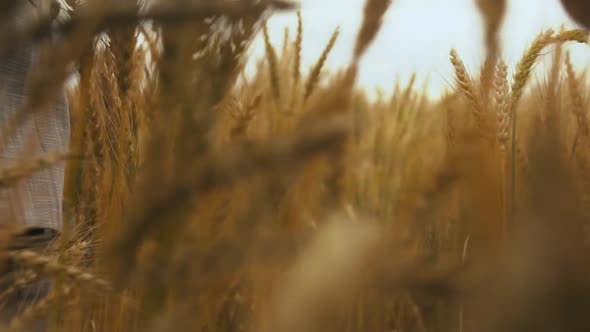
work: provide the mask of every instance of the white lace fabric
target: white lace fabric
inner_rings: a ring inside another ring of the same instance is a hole
[[[13,224],[26,227],[40,227],[58,230],[62,228],[62,200],[65,165],[62,164],[45,169],[21,180],[15,185],[0,188],[0,225]],[[18,161],[53,151],[64,151],[68,150],[70,129],[68,110],[64,94],[57,103],[49,105],[47,109],[33,110],[25,123],[17,128],[14,135],[5,140],[0,134],[0,169],[11,165]],[[5,132],[13,121],[17,113],[21,112],[26,94],[26,82],[29,71],[35,68],[38,55],[33,46],[26,49],[11,50],[8,54],[4,53],[0,54],[0,131]]]

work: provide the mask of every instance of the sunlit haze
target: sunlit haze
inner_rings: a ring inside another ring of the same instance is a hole
[[[473,0],[394,0],[386,16],[382,30],[362,62],[359,84],[373,92],[378,87],[386,91],[392,89],[397,79],[401,84],[408,82],[413,72],[417,74],[416,86],[421,86],[428,82],[428,90],[431,95],[438,95],[452,84],[453,78],[448,55],[451,48],[456,48],[470,71],[476,71],[483,58],[483,31],[481,18]],[[362,15],[364,0],[302,0],[301,8],[304,21],[302,62],[308,69],[317,59],[335,28],[340,27],[341,33],[338,41],[328,60],[328,65],[332,70],[348,63]],[[551,27],[558,29],[562,24],[568,27],[576,26],[568,18],[558,0],[509,0],[508,12],[502,29],[503,54],[507,62],[513,66],[536,35],[543,29]],[[270,35],[274,45],[278,47],[282,44],[284,27],[289,27],[293,37],[297,26],[295,13],[274,15],[269,22]],[[590,51],[581,45],[567,47],[572,51],[572,59],[578,67],[590,64]],[[263,56],[264,50],[261,40],[256,40],[252,52],[258,57]]]

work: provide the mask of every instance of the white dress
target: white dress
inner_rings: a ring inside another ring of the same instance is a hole
[[[18,127],[10,139],[4,139],[11,130],[6,131],[17,113],[21,111],[25,100],[27,75],[32,70],[43,70],[36,67],[39,56],[33,45],[5,52],[4,44],[0,56],[0,134],[0,169],[7,167],[17,161],[51,151],[67,151],[69,145],[70,123],[64,90],[57,101],[45,109],[34,110],[23,125]],[[62,208],[65,165],[61,164],[36,173],[20,181],[14,186],[0,186],[0,227],[4,225],[18,225],[23,232],[9,243],[9,249],[24,249],[46,245],[62,228]],[[46,294],[50,286],[50,280],[43,280],[15,293],[0,310],[0,324],[7,322],[18,312]],[[23,1],[20,14],[16,15],[0,15],[1,23],[10,24],[13,28],[26,24],[26,19],[35,9],[29,1]],[[11,284],[15,277],[10,264],[0,260],[0,292]],[[32,330],[43,330],[44,320],[40,318]],[[12,248],[13,242],[18,244]]]
[[[41,171],[19,182],[16,186],[6,187],[0,187],[0,224],[16,224],[21,226],[59,231],[62,225],[62,201],[65,165],[61,164]],[[18,160],[52,151],[67,151],[69,144],[70,125],[68,112],[64,93],[55,104],[49,105],[47,109],[35,110],[24,124],[17,129],[14,136],[7,140],[2,139],[4,135],[0,135],[0,169],[8,166]],[[15,115],[21,110],[26,94],[26,81],[28,72],[36,63],[39,56],[32,46],[26,49],[17,49],[0,54],[0,131],[5,132]]]

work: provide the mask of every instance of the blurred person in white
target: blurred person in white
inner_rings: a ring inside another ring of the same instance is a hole
[[[0,45],[0,134],[0,168],[8,167],[17,161],[53,151],[67,151],[69,144],[70,122],[65,96],[65,90],[61,90],[60,99],[41,110],[29,110],[27,119],[15,129],[11,129],[18,112],[22,112],[27,95],[27,81],[30,73],[39,70],[40,58],[39,46],[32,43],[25,44],[20,41],[14,45]],[[0,185],[0,227],[13,227],[18,230],[12,239],[3,239],[10,243],[0,243],[10,250],[37,248],[46,246],[59,232],[62,226],[62,201],[65,166],[60,164],[35,173],[11,185]],[[48,0],[0,0],[0,32],[19,32],[38,18],[55,18],[55,10],[60,8],[58,3],[41,3]],[[15,295],[4,308],[0,308],[0,320],[5,320],[29,302],[46,292],[47,288],[43,282]],[[9,262],[0,262],[0,293],[15,277]]]
[[[15,185],[0,187],[0,226],[8,224],[16,225],[25,229],[35,229],[34,234],[46,230],[50,235],[60,230],[62,222],[62,197],[64,177],[64,165],[60,164],[38,172],[20,181]],[[30,117],[14,131],[14,135],[0,135],[0,167],[6,167],[17,161],[52,151],[66,151],[69,143],[69,118],[64,92],[58,101],[41,110],[29,110]],[[0,132],[13,132],[9,127],[13,124],[17,113],[22,112],[27,93],[27,78],[31,71],[44,69],[39,67],[39,46],[30,44],[24,47],[13,48],[9,45],[4,46],[0,55]],[[0,14],[1,26],[7,29],[20,29],[40,15],[52,15],[52,13],[39,13],[45,7],[39,2],[44,0],[26,1],[19,1],[4,15]],[[2,0],[8,3],[12,0]]]

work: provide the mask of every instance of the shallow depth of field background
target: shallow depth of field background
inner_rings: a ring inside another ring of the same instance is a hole
[[[408,82],[413,73],[417,74],[416,85],[422,87],[427,79],[429,94],[434,97],[451,88],[452,82],[449,78],[452,72],[447,55],[449,49],[456,48],[470,71],[476,71],[484,57],[482,21],[474,2],[469,0],[399,0],[394,2],[386,17],[382,30],[363,61],[359,83],[371,92],[380,89],[390,92],[397,78],[403,84]],[[305,45],[302,61],[310,66],[317,59],[335,27],[340,26],[342,33],[327,63],[329,67],[339,67],[349,62],[355,36],[362,17],[363,0],[302,0],[302,12],[307,24],[304,28]],[[511,0],[502,32],[503,53],[508,63],[514,65],[520,59],[527,46],[542,29],[563,26],[570,27],[575,26],[566,14],[558,0]],[[278,14],[269,21],[271,39],[278,45],[282,43],[283,27],[289,27],[292,31],[296,26],[296,17]],[[590,52],[587,48],[578,46],[567,46],[572,52],[572,60],[576,66],[581,67],[590,64]],[[264,55],[263,39],[258,38],[252,51],[255,56]]]

